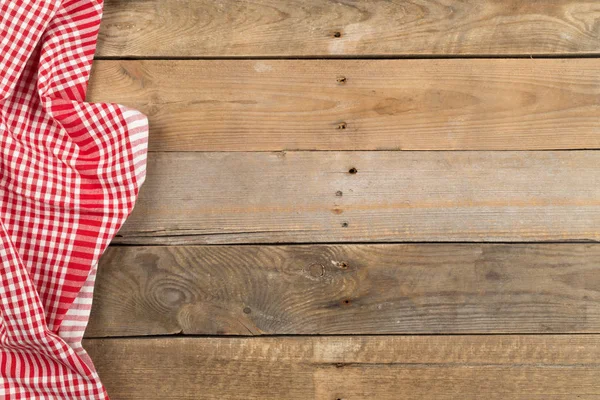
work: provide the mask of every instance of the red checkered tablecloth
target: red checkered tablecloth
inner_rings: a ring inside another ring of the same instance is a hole
[[[107,397],[92,363],[80,344],[89,315],[96,267],[99,258],[132,209],[140,186],[144,180],[147,143],[147,119],[139,112],[114,104],[92,104],[84,101],[101,16],[102,2],[94,0],[0,0],[0,399],[103,399]]]

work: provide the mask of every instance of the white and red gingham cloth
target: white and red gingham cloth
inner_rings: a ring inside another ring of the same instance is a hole
[[[96,267],[99,258],[132,209],[140,186],[144,180],[147,143],[147,119],[139,112],[114,104],[92,104],[84,101],[102,10],[102,0],[0,0],[0,399],[106,399],[107,395],[89,358],[80,344],[89,315]]]

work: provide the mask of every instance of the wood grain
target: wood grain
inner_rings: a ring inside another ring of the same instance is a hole
[[[600,153],[594,151],[546,152],[290,152],[150,153],[148,169],[148,177],[134,210],[114,243],[145,244],[192,244],[357,242],[440,241],[597,241],[600,237]]]
[[[86,334],[89,337],[180,334],[229,335],[299,334],[510,333],[600,333],[600,245],[581,244],[493,245],[421,245],[317,245],[295,246],[189,246],[111,247],[102,258],[96,285],[93,310]]]
[[[600,399],[600,337],[596,335],[560,336],[516,336],[304,337],[300,338],[280,337],[244,339],[234,338],[185,338],[129,340],[125,339],[93,339],[84,342],[112,398],[123,400],[180,399],[234,399],[255,400],[306,399],[327,400],[344,399],[411,400],[434,399],[547,400]]]
[[[562,0],[544,1],[500,0],[472,0],[460,1],[438,0],[391,1],[387,0],[358,1],[344,0],[265,0],[247,1],[225,0],[107,0],[98,43],[98,55],[102,57],[230,57],[367,56],[454,55],[536,55],[559,54],[598,54],[600,47],[600,32],[598,23],[600,5],[593,1]]]
[[[305,60],[99,61],[95,63],[88,96],[89,101],[121,103],[141,110],[149,116],[151,129],[150,149],[159,151],[370,150],[480,150],[573,149],[600,148],[600,66],[595,59],[446,59],[442,60]]]

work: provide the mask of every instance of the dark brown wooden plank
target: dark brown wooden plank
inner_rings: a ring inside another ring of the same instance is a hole
[[[446,55],[497,55],[598,54],[600,47],[600,31],[597,23],[600,7],[595,1],[564,0],[542,1],[502,0],[470,0],[462,1],[440,0],[391,1],[387,0],[358,1],[318,0],[265,0],[247,1],[225,0],[107,0],[98,43],[98,55],[116,57],[172,56],[177,57],[260,56],[367,56]]]
[[[600,236],[600,153],[595,151],[547,152],[291,152],[150,153],[148,177],[133,212],[116,239],[117,243],[146,244],[151,243],[190,244],[281,243],[401,241],[531,241],[598,240]]]
[[[155,150],[182,151],[341,150],[471,150],[581,149],[600,148],[600,66],[596,59],[446,59],[442,60],[329,60],[101,61],[95,62],[88,97],[90,101],[116,102],[140,109],[149,116],[151,129],[150,149]]]
[[[84,345],[89,352],[110,395],[119,400],[183,399],[308,400],[363,399],[394,400],[401,398],[407,400],[437,399],[542,400],[600,399],[600,337],[595,335],[560,336],[544,335],[540,336],[431,336],[379,337],[310,337],[294,338],[279,337],[246,339],[226,338],[124,339],[98,339],[85,341]]]
[[[422,245],[317,245],[295,246],[232,246],[110,247],[101,260],[91,319],[86,333],[88,337],[176,334],[260,335],[267,334],[344,334],[463,333],[600,332],[600,245],[583,244],[501,245]]]

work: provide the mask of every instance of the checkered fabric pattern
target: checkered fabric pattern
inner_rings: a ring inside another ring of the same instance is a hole
[[[92,104],[84,101],[102,10],[102,1],[96,0],[0,0],[0,399],[106,399],[107,395],[91,362],[80,343],[88,320],[98,259],[133,208],[139,188],[144,179],[147,142],[147,119],[139,112],[114,104]]]

